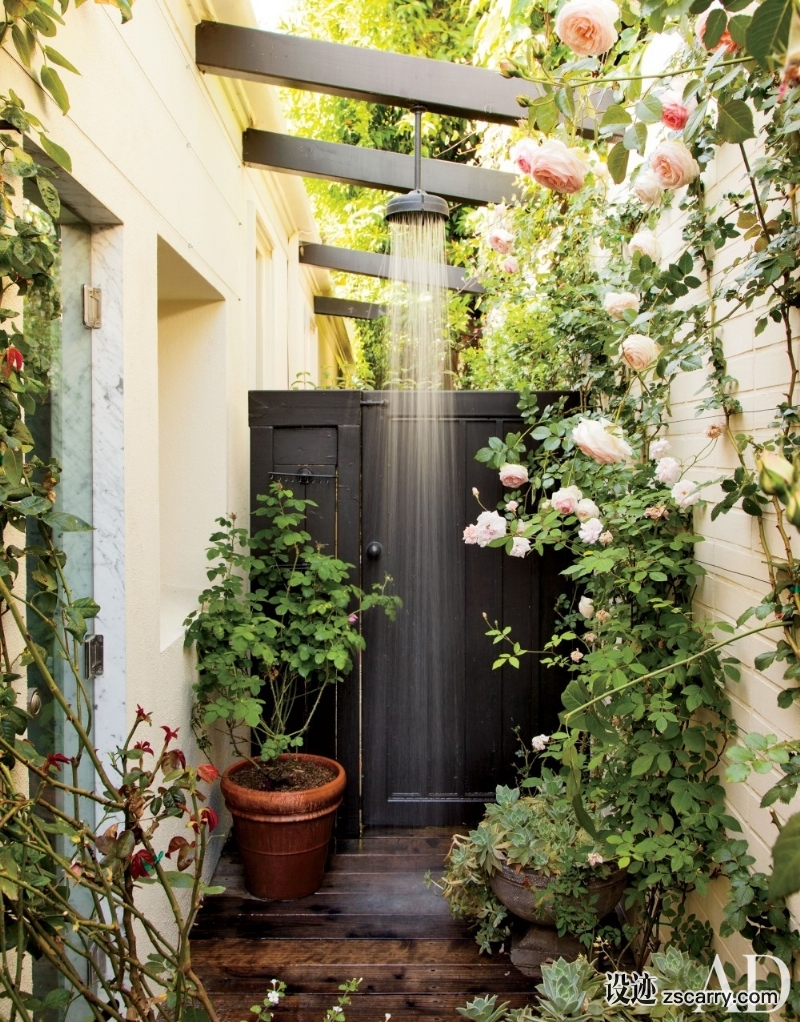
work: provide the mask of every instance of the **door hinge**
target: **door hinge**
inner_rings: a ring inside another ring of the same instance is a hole
[[[85,674],[87,678],[102,676],[104,669],[104,639],[102,635],[98,634],[94,634],[87,637],[84,642],[85,670]]]
[[[83,285],[83,320],[86,327],[92,329],[97,329],[101,327],[102,302],[102,288],[90,285]]]

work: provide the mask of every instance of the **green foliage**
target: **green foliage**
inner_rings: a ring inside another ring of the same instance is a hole
[[[215,562],[207,573],[213,585],[199,595],[200,608],[187,617],[186,646],[197,645],[196,718],[205,728],[219,723],[236,739],[235,730],[242,723],[253,730],[265,762],[300,745],[326,688],[345,679],[364,644],[358,624],[359,614],[377,605],[392,619],[401,600],[384,592],[389,578],[368,595],[347,580],[352,566],[318,549],[302,527],[307,509],[314,501],[298,498],[276,481],[268,494],[259,496],[254,516],[267,522],[252,535],[236,524],[233,514],[217,520],[222,529],[212,535],[207,557]],[[301,711],[302,720],[291,728],[294,707]]]
[[[769,889],[769,897],[771,901],[786,897],[800,890],[800,814],[794,814],[783,827],[773,848],[774,870]]]
[[[559,934],[571,933],[588,945],[599,938],[595,895],[590,894],[590,882],[610,876],[617,871],[616,861],[605,862],[601,852],[608,854],[609,845],[599,842],[583,829],[577,820],[563,780],[545,769],[540,777],[526,777],[520,784],[526,789],[536,788],[536,794],[521,794],[520,789],[498,786],[494,803],[487,804],[483,821],[468,836],[455,836],[446,861],[446,871],[437,883],[456,918],[465,919],[477,927],[476,939],[483,952],[508,936],[507,911],[491,889],[489,880],[505,866],[530,871],[550,880],[540,888],[530,887],[535,909],[553,917]],[[588,822],[594,830],[602,829],[604,821],[593,811]]]

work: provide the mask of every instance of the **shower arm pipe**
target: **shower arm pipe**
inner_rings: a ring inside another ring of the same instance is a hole
[[[414,162],[414,190],[421,190],[421,180],[422,158],[421,148],[422,136],[422,116],[425,111],[425,107],[417,105],[412,108],[415,118],[415,139]]]

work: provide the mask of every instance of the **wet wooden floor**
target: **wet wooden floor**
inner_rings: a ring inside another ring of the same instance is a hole
[[[222,1022],[252,1019],[249,1008],[263,999],[273,977],[287,982],[287,996],[276,1013],[276,1022],[320,1022],[336,998],[339,984],[354,977],[363,981],[346,1012],[347,1019],[383,1021],[388,1012],[394,1022],[420,1017],[430,1022],[459,1020],[456,1009],[474,996],[494,993],[515,1007],[529,1002],[533,981],[521,975],[506,956],[482,956],[466,927],[451,918],[446,901],[422,883],[426,870],[439,871],[450,840],[450,831],[428,829],[413,831],[376,831],[359,840],[339,840],[322,888],[309,898],[294,902],[270,902],[252,898],[243,887],[241,868],[233,855],[224,855],[214,881],[225,886],[227,893],[207,899],[193,932],[192,951],[195,967],[211,995]]]

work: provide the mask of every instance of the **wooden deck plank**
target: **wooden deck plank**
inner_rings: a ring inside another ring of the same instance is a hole
[[[390,1013],[392,1021],[423,1018],[430,1022],[452,1022],[459,1017],[457,1011],[470,998],[459,993],[407,994],[355,994],[345,1012],[347,1020],[367,1019],[371,1022],[381,1022]],[[283,1022],[318,1022],[335,1000],[330,994],[291,994],[282,1001],[276,1015]],[[238,1022],[251,1016],[249,1009],[256,1001],[251,994],[213,994],[212,1001],[222,1022]],[[498,1003],[509,1002],[509,1007],[521,1007],[531,1002],[531,996],[520,991],[498,992]]]
[[[417,994],[453,992],[474,995],[512,990],[527,991],[527,982],[506,959],[503,963],[465,969],[464,964],[378,965],[367,963],[348,963],[348,967],[362,980],[360,990],[366,993],[413,993]],[[255,997],[268,989],[272,978],[279,976],[294,993],[329,993],[335,995],[343,979],[342,964],[280,964],[265,969],[251,968],[247,957],[227,963],[223,972],[209,970],[207,964],[203,965],[204,984],[210,993],[248,993]]]
[[[466,925],[451,918],[447,905],[435,889],[426,889],[422,878],[429,868],[435,876],[450,843],[451,831],[432,827],[419,832],[388,829],[363,838],[339,841],[321,890],[297,902],[272,902],[253,898],[244,890],[241,865],[233,851],[227,851],[213,880],[228,887],[225,894],[207,898],[192,934],[193,965],[212,996],[222,1022],[238,1022],[249,1017],[252,1004],[262,1001],[273,977],[286,981],[289,993],[279,1007],[280,1022],[310,1022],[321,1019],[337,998],[339,984],[353,977],[362,978],[361,989],[345,1012],[350,1022],[382,1022],[388,1012],[396,1022],[422,1018],[426,1022],[452,1022],[470,997],[492,993],[517,1008],[532,998],[534,985],[514,968],[507,956],[482,956]]]
[[[427,938],[378,941],[366,939],[355,939],[342,942],[335,940],[316,940],[252,941],[244,939],[233,939],[221,941],[203,941],[193,947],[193,960],[211,973],[226,968],[229,962],[245,958],[253,969],[268,971],[286,963],[327,965],[334,964],[358,966],[372,964],[396,963],[400,965],[427,963],[467,964],[479,968],[496,963],[497,959],[479,953],[476,943],[470,935],[456,938],[442,939]]]

